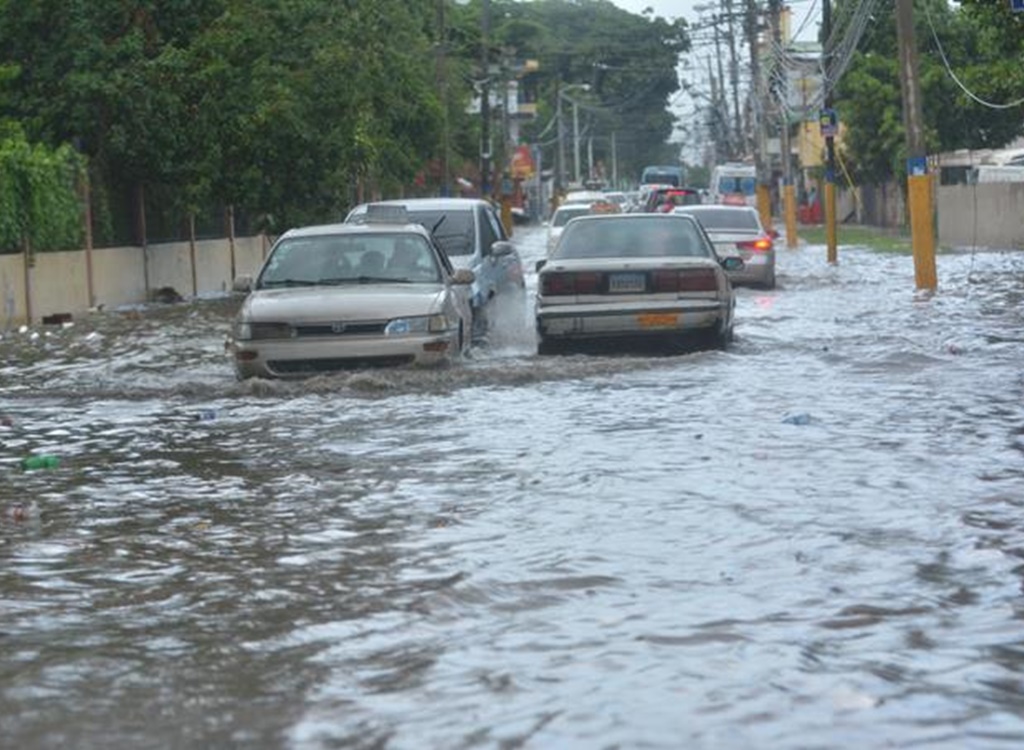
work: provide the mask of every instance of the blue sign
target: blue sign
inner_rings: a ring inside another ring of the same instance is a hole
[[[925,157],[912,157],[907,159],[907,174],[910,176],[922,176],[927,174],[927,161]]]
[[[831,138],[837,135],[838,124],[836,112],[831,109],[822,109],[819,114],[819,120],[821,136],[827,138]]]
[[[1011,0],[1011,10],[1015,12],[1024,12],[1024,0]]]

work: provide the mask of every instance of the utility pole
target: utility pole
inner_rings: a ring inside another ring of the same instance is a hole
[[[906,132],[908,197],[916,285],[918,289],[936,290],[937,285],[935,259],[932,180],[928,174],[924,137],[921,93],[917,73],[917,54],[913,23],[913,0],[896,0],[896,14],[904,127]]]
[[[579,128],[578,105],[575,100],[570,99],[573,106],[573,140],[574,162],[574,181],[578,186],[581,180],[580,171],[580,149]]]
[[[557,138],[556,159],[552,200],[552,214],[559,204],[563,187],[563,178],[565,166],[564,132],[561,81],[560,75],[556,80],[556,89],[555,93],[556,103],[556,122]]]
[[[717,107],[721,104],[725,105],[727,100],[725,94],[725,77],[721,47],[720,33],[718,24],[720,19],[718,16],[714,16],[714,32],[715,54],[717,59],[718,75],[718,87],[719,95],[714,97],[712,106]],[[733,158],[735,155],[732,144],[732,137],[727,126],[724,133],[726,139],[725,150],[728,158]],[[728,123],[727,116],[722,122]]]
[[[733,0],[722,0],[722,2],[726,17],[728,34],[728,43],[730,55],[730,82],[732,93],[734,116],[734,128],[736,136],[736,156],[741,156],[744,150],[743,124],[739,101],[739,77],[733,9]]]
[[[780,148],[783,171],[783,197],[787,247],[792,249],[797,246],[795,197],[792,173],[792,161],[790,141],[790,127],[787,103],[786,71],[783,66],[777,65],[772,70],[780,133]],[[774,43],[777,49],[781,51],[782,47],[780,16],[781,6],[780,0],[770,0],[771,18]]]
[[[746,0],[746,11],[747,35],[750,49],[753,101],[752,111],[755,140],[755,161],[757,176],[757,206],[763,225],[768,228],[773,226],[771,207],[769,168],[766,157],[767,151],[766,141],[765,90],[760,63],[760,51],[758,47],[758,25],[759,15],[755,0]]]
[[[481,197],[487,199],[491,191],[491,173],[490,114],[490,79],[488,45],[489,47],[490,0],[482,0],[481,21],[481,73],[482,77],[481,92],[481,132],[480,155],[481,183]]]
[[[835,188],[836,176],[836,166],[834,136],[832,132],[833,122],[826,123],[828,130],[825,138],[826,152],[826,166],[824,192],[824,213],[826,233],[827,263],[834,264],[838,263],[837,250],[837,225]],[[827,116],[831,120],[833,116],[833,92],[834,82],[829,79],[828,72],[832,64],[831,37],[832,28],[831,21],[831,0],[823,0],[822,13],[822,33],[826,46],[823,52],[825,58],[823,68],[825,75],[823,82],[826,92],[824,102],[825,111],[822,116],[822,122]]]

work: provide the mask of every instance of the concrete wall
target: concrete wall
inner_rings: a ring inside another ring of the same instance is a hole
[[[936,206],[938,218],[938,243],[944,247],[980,247],[1002,249],[1024,249],[1024,183],[984,183],[973,185],[957,185],[941,186],[937,187]]]
[[[169,286],[186,298],[219,294],[230,290],[233,281],[231,248],[228,239],[197,241],[194,254],[189,243],[172,243],[139,247],[95,248],[91,253],[95,303],[108,308],[146,302],[154,290]],[[27,282],[23,255],[0,255],[0,330],[29,322],[38,324],[43,317],[55,314],[83,315],[90,309],[86,251],[36,253],[34,267],[29,268]],[[269,250],[270,238],[260,236],[236,238],[234,252],[235,275],[255,275]],[[32,321],[28,321],[30,301]]]

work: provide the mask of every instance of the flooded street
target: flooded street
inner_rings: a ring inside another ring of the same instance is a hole
[[[107,312],[67,327],[5,332],[0,344],[0,744],[12,748],[773,748],[1020,748],[1024,732],[1024,254],[981,252],[939,256],[939,294],[915,294],[911,258],[842,248],[839,266],[828,267],[823,246],[779,251],[776,291],[738,290],[736,342],[730,349],[675,356],[535,356],[531,311],[523,311],[468,363],[442,371],[379,371],[294,382],[236,381],[222,346],[237,299]],[[515,234],[528,269],[544,253],[544,230],[531,227]],[[57,466],[25,472],[21,459],[45,453],[60,460]]]

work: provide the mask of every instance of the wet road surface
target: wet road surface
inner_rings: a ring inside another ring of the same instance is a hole
[[[938,296],[914,294],[912,259],[842,248],[838,267],[827,266],[822,246],[779,253],[779,289],[738,291],[736,342],[729,351],[680,355],[535,357],[529,310],[522,310],[472,361],[443,371],[385,371],[317,378],[299,383],[235,382],[222,344],[236,301],[224,299],[106,313],[65,328],[5,332],[0,351],[0,746],[16,748],[338,748],[1016,748],[1024,745],[1024,254],[987,252],[940,256]],[[543,254],[543,230],[527,229],[516,234],[528,267]],[[24,472],[23,457],[57,456],[59,466]]]

